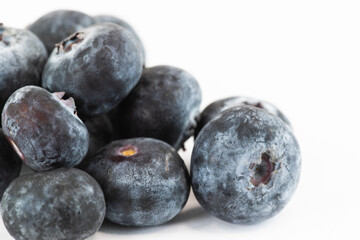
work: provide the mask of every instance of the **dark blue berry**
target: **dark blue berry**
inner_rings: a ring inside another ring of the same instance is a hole
[[[99,184],[88,174],[80,170],[72,168],[62,168],[51,171],[35,173],[21,176],[13,181],[5,192],[1,203],[3,223],[12,237],[18,240],[26,240],[30,239],[43,240],[48,239],[64,240],[75,239],[79,240],[84,239],[94,234],[100,227],[104,219],[106,210],[104,196]]]
[[[201,101],[201,90],[196,80],[189,74],[183,70],[172,66],[157,66],[150,68],[144,69],[142,76],[139,83],[129,95],[117,108],[117,117],[114,122],[114,126],[118,134],[119,138],[148,137],[159,139],[166,142],[178,150],[188,138],[192,136],[196,125],[195,119],[198,115]]]
[[[131,33],[125,29],[113,23],[103,23],[88,28],[74,34],[60,43],[52,53],[44,68],[42,86],[52,92],[60,91],[64,91],[75,99],[80,116],[94,116],[103,114],[109,111],[122,101],[136,85],[140,78],[142,70],[143,61],[141,52],[136,41]]]
[[[163,224],[169,221],[179,213],[187,201],[190,189],[190,184],[188,172],[182,159],[172,147],[161,141],[149,138],[137,138],[135,139],[120,140],[115,141],[101,149],[95,157],[86,162],[85,170],[98,181],[104,192],[107,208],[106,218],[115,223],[130,226],[150,226]]]
[[[280,212],[290,199],[296,188],[299,181],[301,160],[299,146],[292,132],[284,122],[274,115],[255,107],[245,106],[231,108],[223,112],[208,123],[199,134],[195,142],[191,160],[191,168],[192,186],[196,197],[200,204],[211,214],[223,220],[233,223],[255,223],[269,218]]]
[[[27,86],[18,90],[12,94],[6,103],[2,113],[2,124],[4,133],[25,164],[37,171],[43,171],[63,167],[70,167],[79,163],[85,156],[87,152],[89,143],[89,135],[87,129],[80,119],[76,116],[74,99],[70,98],[66,100],[61,99],[65,93],[51,93],[39,87],[31,86]]]

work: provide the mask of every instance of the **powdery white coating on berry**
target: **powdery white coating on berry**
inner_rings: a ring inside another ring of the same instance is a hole
[[[115,141],[101,149],[96,156],[88,161],[88,165],[84,169],[98,181],[104,192],[107,206],[107,211],[106,218],[115,223],[130,226],[150,226],[163,224],[169,221],[179,213],[187,201],[190,189],[189,175],[185,165],[182,159],[172,147],[161,141],[148,138],[137,138],[131,139]],[[133,153],[128,156],[120,153],[123,150],[134,149]]]
[[[79,163],[85,156],[87,152],[89,144],[89,135],[85,126],[79,118],[66,108],[56,96],[39,87],[33,86],[26,86],[16,91],[8,100],[4,108],[2,115],[2,124],[4,133],[17,147],[25,164],[37,171],[43,171],[61,167],[70,167]]]
[[[55,48],[55,44],[58,43],[74,32],[81,30],[92,25],[96,23],[94,19],[90,16],[83,13],[77,11],[63,10],[58,10],[49,13],[41,17],[28,27],[28,29],[38,36],[44,44],[49,54]]]
[[[84,239],[94,234],[100,227],[104,219],[106,210],[104,196],[99,184],[90,176],[86,173],[77,169],[72,169],[62,168],[52,171],[32,174],[22,176],[14,180],[4,194],[1,204],[2,216],[5,226],[9,232],[15,239],[22,240],[53,240]]]
[[[121,138],[140,137],[149,137],[159,139],[166,142],[178,150],[188,138],[192,135],[196,125],[195,119],[198,115],[202,96],[200,86],[194,77],[182,69],[171,66],[157,66],[150,68],[144,69],[142,76],[139,83],[124,101],[117,107],[118,121],[118,131]]]
[[[259,108],[245,106],[228,109],[207,124],[200,133],[196,139],[191,161],[191,170],[192,184],[195,195],[201,205],[214,216],[232,223],[255,223],[266,219],[279,213],[293,195],[299,180],[301,160],[299,146],[290,129],[277,117]],[[255,167],[262,163],[262,157],[265,152],[270,158],[270,163],[274,166],[269,182],[262,182],[257,187],[253,180],[256,170],[260,175],[265,173]]]
[[[16,90],[21,87],[28,85],[40,85],[42,71],[48,56],[45,48],[41,41],[32,33],[30,31],[26,30],[4,27],[4,31],[2,39],[0,42],[0,110],[2,109],[8,97]]]
[[[44,69],[42,86],[47,89],[53,92],[64,91],[75,99],[80,114],[91,116],[99,115],[108,112],[127,96],[139,80],[142,72],[143,59],[138,45],[134,39],[133,34],[122,27],[112,23],[105,23],[92,26],[81,31],[81,41],[72,45],[71,50],[65,51],[55,48],[49,58]]]

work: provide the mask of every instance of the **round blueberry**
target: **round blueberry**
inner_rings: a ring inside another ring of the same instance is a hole
[[[81,12],[76,11],[64,10],[58,10],[49,13],[41,17],[28,27],[29,30],[39,37],[44,44],[49,55],[54,48],[55,48],[55,44],[61,41],[67,37],[75,32],[83,29],[92,25],[97,22],[91,17]]]
[[[200,204],[211,214],[223,220],[233,223],[255,223],[269,218],[280,212],[290,199],[296,188],[299,181],[301,160],[299,146],[292,132],[284,122],[274,115],[255,107],[246,106],[230,108],[216,117],[207,124],[199,134],[195,142],[191,160],[191,174],[193,191]]]
[[[188,172],[182,159],[171,146],[161,141],[149,138],[137,138],[131,139],[115,141],[99,150],[95,157],[86,162],[85,170],[97,180],[102,188],[105,196],[107,209],[106,218],[115,223],[130,226],[150,226],[163,224],[169,221],[179,213],[187,201],[190,189],[190,184]]]
[[[135,31],[128,23],[123,20],[113,16],[107,15],[97,15],[99,16],[95,16],[94,19],[97,23],[103,23],[107,22],[114,23],[118,25],[119,25],[132,33],[136,39],[142,52],[143,58],[145,62],[145,51],[142,43],[138,35]]]
[[[44,89],[34,86],[27,86],[18,90],[12,94],[6,103],[2,113],[2,124],[4,133],[24,163],[36,171],[43,171],[61,167],[70,167],[79,163],[85,156],[87,152],[89,144],[89,135],[85,126],[82,122],[76,115],[74,99],[70,98],[63,101],[64,92],[56,93],[51,94]]]
[[[3,133],[2,129],[0,129],[0,199],[1,199],[4,192],[12,180],[13,180],[20,175],[21,165],[21,161],[12,148],[6,139],[5,135]]]
[[[140,78],[142,70],[143,61],[140,49],[131,32],[113,23],[103,23],[88,28],[74,34],[63,41],[53,51],[46,64],[44,69],[42,86],[52,92],[63,91],[75,98],[80,116],[94,116],[103,114],[109,111],[122,101],[136,85]]]
[[[103,193],[97,182],[87,173],[77,169],[60,168],[52,171],[35,173],[21,176],[13,181],[5,192],[1,202],[3,222],[10,235],[19,240],[35,239],[40,240],[50,239],[63,240],[75,239],[79,240],[84,239],[94,234],[100,228],[105,216],[105,201]]]
[[[119,138],[148,137],[159,139],[166,142],[178,150],[188,138],[192,136],[196,125],[195,119],[198,115],[201,101],[201,90],[196,80],[190,74],[183,70],[172,66],[157,66],[145,69],[144,70],[139,83],[129,95],[117,108],[117,118],[113,124],[118,134]]]
[[[47,53],[43,44],[34,34],[27,30],[23,30],[6,27],[0,23],[0,111],[2,110],[6,101],[15,90],[27,85],[41,85],[41,76],[43,68],[47,59]]]
[[[260,108],[265,110],[272,114],[277,116],[285,123],[291,128],[291,125],[289,121],[283,113],[273,105],[271,103],[247,97],[231,97],[229,98],[221,99],[212,103],[205,108],[201,113],[198,123],[194,135],[195,139],[201,130],[207,123],[218,115],[223,111],[232,107],[243,106],[251,106]]]

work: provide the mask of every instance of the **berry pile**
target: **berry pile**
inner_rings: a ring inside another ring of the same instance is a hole
[[[299,148],[288,119],[272,104],[254,99],[242,97],[227,98],[211,103],[200,115],[201,89],[196,79],[184,70],[171,66],[146,67],[145,52],[139,37],[128,23],[111,16],[92,17],[80,12],[62,10],[50,13],[40,18],[25,30],[14,29],[0,23],[0,107],[2,111],[0,137],[0,192],[3,223],[14,239],[84,239],[94,234],[100,227],[105,218],[117,224],[128,226],[151,226],[163,224],[175,217],[187,203],[191,185],[195,195],[201,206],[214,216],[232,223],[255,223],[269,218],[280,212],[293,195],[299,179],[301,160]],[[191,159],[191,174],[176,151],[184,147],[184,142],[192,136],[196,138]],[[21,162],[37,172],[20,176]]]

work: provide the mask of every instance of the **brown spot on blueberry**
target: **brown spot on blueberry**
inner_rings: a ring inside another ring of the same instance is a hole
[[[271,161],[271,157],[269,153],[265,152],[261,154],[261,162],[260,164],[252,163],[250,164],[249,168],[252,172],[252,175],[250,181],[255,187],[260,186],[258,185],[263,184],[265,185],[269,183],[271,179],[272,174],[275,169],[275,163]]]

